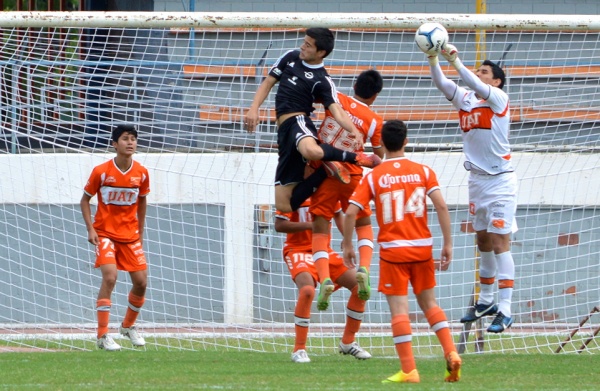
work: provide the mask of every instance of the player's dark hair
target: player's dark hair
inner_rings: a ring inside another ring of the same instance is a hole
[[[122,134],[127,133],[131,134],[132,135],[137,139],[138,137],[138,133],[134,125],[126,124],[122,124],[117,126],[113,129],[111,137],[113,142],[118,142],[118,141]]]
[[[395,152],[399,151],[403,148],[405,141],[407,137],[407,126],[403,121],[399,120],[390,120],[385,122],[383,126],[381,135],[383,144],[386,149],[391,152]]]
[[[354,86],[354,90],[356,95],[361,98],[366,99],[370,99],[375,95],[381,92],[383,85],[383,79],[380,73],[375,70],[371,69],[362,72],[358,77]]]
[[[326,53],[324,57],[326,57],[331,53],[334,48],[335,39],[334,35],[330,29],[326,28],[320,28],[316,27],[314,28],[310,28],[306,30],[305,34],[310,37],[314,39],[317,50],[325,50]]]
[[[497,64],[491,61],[486,59],[482,64],[483,65],[490,66],[492,71],[493,77],[495,79],[500,79],[501,82],[498,88],[503,89],[506,79],[505,73],[501,67]]]

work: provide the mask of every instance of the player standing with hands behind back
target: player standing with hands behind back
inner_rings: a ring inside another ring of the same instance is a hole
[[[144,346],[145,342],[135,327],[135,321],[144,303],[147,283],[147,265],[142,245],[147,205],[146,196],[150,193],[148,169],[132,159],[136,151],[138,134],[133,125],[119,125],[112,130],[112,145],[116,151],[116,157],[94,168],[85,186],[80,206],[88,234],[88,241],[95,246],[96,258],[95,267],[101,269],[102,281],[96,304],[98,326],[97,333],[97,344],[99,348],[109,351],[120,350],[121,346],[115,342],[108,332],[111,303],[111,295],[116,283],[118,270],[123,270],[129,272],[133,286],[129,293],[127,310],[119,331],[123,335],[129,338],[133,346]],[[94,221],[92,222],[90,199],[98,194],[98,206]]]
[[[483,316],[497,314],[487,331],[499,334],[512,325],[511,305],[515,274],[515,265],[510,249],[510,234],[517,231],[516,216],[518,182],[511,159],[511,151],[509,141],[510,112],[508,95],[502,90],[505,83],[505,72],[496,64],[486,59],[474,73],[465,67],[459,58],[456,47],[447,42],[440,53],[456,70],[463,81],[471,90],[460,87],[444,75],[439,65],[437,53],[427,53],[433,82],[458,111],[464,146],[465,161],[463,166],[470,172],[468,184],[469,194],[469,210],[476,235],[477,245],[480,255],[480,284],[481,290],[478,301],[460,321],[464,323],[475,321]],[[499,292],[499,305],[494,304],[494,284],[497,277]]]
[[[385,295],[390,309],[393,339],[401,367],[399,372],[383,381],[383,383],[419,383],[420,379],[412,349],[412,333],[409,315],[408,285],[410,282],[418,304],[440,342],[446,363],[445,382],[455,382],[459,380],[462,361],[456,350],[445,313],[438,305],[435,296],[435,277],[433,253],[433,239],[428,226],[426,197],[430,198],[435,208],[443,237],[443,245],[441,255],[441,269],[446,270],[452,259],[452,244],[450,215],[439,186],[435,172],[428,167],[407,159],[404,154],[407,137],[407,128],[404,122],[397,120],[389,120],[382,127],[382,142],[385,152],[386,160],[363,177],[350,199],[343,225],[343,250],[344,264],[350,268],[355,267],[356,259],[352,242],[357,213],[367,207],[374,200],[379,231],[377,241],[380,248],[380,274],[378,290]]]

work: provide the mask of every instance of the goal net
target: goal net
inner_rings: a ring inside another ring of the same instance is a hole
[[[490,318],[472,325],[465,351],[522,352],[599,351],[594,336],[600,326],[598,307],[600,240],[600,16],[499,15],[230,13],[10,13],[0,13],[0,172],[0,349],[95,349],[96,300],[101,280],[78,206],[91,168],[115,156],[108,142],[111,128],[121,123],[135,123],[140,131],[137,159],[149,169],[151,185],[144,243],[149,265],[148,296],[137,323],[150,349],[244,349],[269,352],[290,352],[293,345],[296,290],[280,254],[284,238],[273,229],[273,183],[277,156],[273,93],[262,106],[261,123],[255,135],[243,131],[242,118],[269,67],[287,50],[300,47],[306,27],[331,27],[336,35],[336,47],[325,63],[339,90],[349,94],[359,72],[374,67],[384,76],[384,88],[373,106],[385,119],[403,119],[409,126],[408,157],[432,167],[437,173],[451,211],[455,258],[449,270],[437,273],[437,296],[449,319],[457,342],[467,334],[459,322],[476,290],[476,244],[468,220],[467,182],[456,112],[431,82],[425,56],[414,44],[414,31],[421,23],[436,21],[445,25],[465,64],[473,68],[485,58],[501,62],[507,74],[506,90],[511,100],[511,142],[520,185],[517,219],[520,230],[511,236],[516,268],[512,328],[498,336],[484,333]],[[333,353],[343,329],[348,291],[336,291],[329,309],[320,313],[313,304],[308,345],[311,354]],[[373,354],[394,356],[389,312],[385,298],[375,291],[367,304],[358,342]],[[411,295],[410,300],[416,354],[438,354],[439,346]],[[117,328],[126,310],[130,279],[122,272],[112,297],[111,332],[119,341]],[[372,262],[372,285],[376,287],[379,277],[377,247]],[[432,223],[436,257],[441,243],[441,231]],[[319,124],[324,112],[319,105],[313,119]],[[334,233],[333,248],[339,249],[340,233]]]

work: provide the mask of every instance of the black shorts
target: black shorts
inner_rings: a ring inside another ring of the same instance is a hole
[[[311,137],[318,141],[316,134],[317,130],[309,116],[299,115],[288,119],[279,126],[277,138],[278,142],[278,162],[275,179],[275,185],[286,185],[301,182],[304,178],[306,161],[299,151],[297,147],[300,140],[306,137]]]

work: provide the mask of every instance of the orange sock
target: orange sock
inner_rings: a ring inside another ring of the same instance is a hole
[[[401,368],[403,372],[407,374],[416,369],[416,365],[412,349],[412,331],[409,318],[407,314],[402,314],[393,317],[391,322],[393,338],[396,351],[401,363]]]
[[[96,304],[97,318],[97,322],[98,326],[97,331],[97,338],[101,337],[108,332],[108,327],[110,315],[111,303],[111,299],[98,299]]]
[[[445,358],[451,352],[456,351],[445,313],[440,307],[433,307],[425,312],[425,316],[427,319],[430,326],[435,333],[442,346]]]
[[[348,301],[346,311],[346,323],[342,339],[342,343],[349,344],[355,341],[355,334],[359,331],[364,315],[364,311],[366,302],[358,298],[358,286],[356,286],[351,290],[351,295]]]
[[[294,314],[295,330],[295,339],[294,352],[301,349],[305,349],[306,345],[310,322],[311,305],[315,295],[315,287],[307,285],[299,289],[297,301]]]
[[[135,324],[136,320],[143,305],[146,297],[141,296],[137,296],[130,292],[128,296],[128,301],[129,303],[122,325],[124,328],[128,328]]]
[[[328,251],[330,238],[329,234],[313,233],[312,238],[313,261],[318,273],[319,282],[323,282],[325,278],[330,278],[329,267],[329,256]]]
[[[357,243],[359,255],[359,267],[366,267],[369,271],[373,253],[373,236],[374,238],[372,227],[371,225],[363,225],[365,226],[356,227],[357,239]]]

